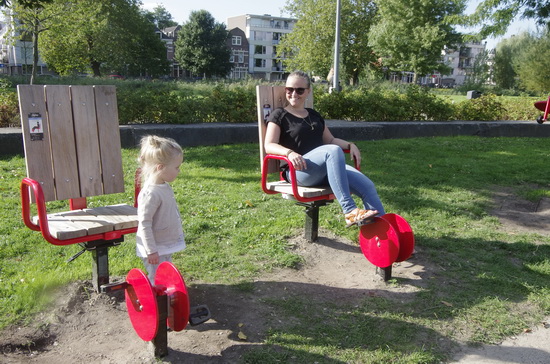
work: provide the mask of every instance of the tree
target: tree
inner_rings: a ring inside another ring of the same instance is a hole
[[[514,37],[502,40],[497,44],[493,61],[493,80],[498,88],[511,89],[519,86],[516,70],[522,54],[530,45],[535,39],[527,31]]]
[[[52,2],[50,1],[35,1],[32,5],[27,2],[16,1],[12,4],[11,8],[3,13],[9,21],[9,26],[11,31],[6,34],[14,34],[14,41],[18,41],[26,42],[30,40],[32,44],[32,67],[30,83],[32,85],[37,75],[37,69],[39,57],[39,52],[38,45],[40,34],[47,31],[51,25],[53,20],[60,14],[52,11],[50,7],[44,5]],[[67,9],[66,5],[57,8],[59,12]]]
[[[196,75],[203,75],[207,78],[215,76],[225,77],[231,69],[231,64],[229,63],[230,53],[226,43],[229,34],[223,23],[217,23],[209,12],[203,10],[191,12],[189,20],[183,24],[175,43],[175,57],[181,66]]]
[[[319,75],[327,75],[333,66],[333,60],[335,40],[336,0],[288,0],[285,9],[289,13],[298,20],[292,32],[286,35],[277,48],[277,54],[281,57],[292,55],[283,59],[287,68],[304,70]],[[356,83],[360,74],[377,59],[368,44],[369,30],[372,25],[376,9],[372,0],[343,0],[341,14],[341,59],[344,77],[350,79],[351,83]]]
[[[164,29],[170,27],[176,26],[179,24],[173,20],[172,16],[166,9],[163,5],[158,5],[151,11],[144,11],[144,16],[150,21],[159,29]]]
[[[520,85],[528,91],[547,95],[550,91],[550,78],[546,77],[550,72],[550,31],[546,31],[532,41],[525,44],[521,54],[518,58],[516,65],[516,71]]]
[[[9,1],[11,0],[0,0],[0,7],[10,7],[16,5],[20,5],[27,8],[32,8],[41,7],[45,4],[50,3],[54,0],[15,0]]]
[[[467,78],[466,82],[470,87],[472,89],[480,89],[488,81],[490,76],[489,57],[489,51],[484,50],[475,57],[472,67],[467,74]]]
[[[371,44],[376,53],[381,56],[384,66],[397,71],[411,71],[415,73],[415,83],[417,75],[424,75],[437,71],[443,74],[448,73],[448,67],[441,62],[441,50],[446,46],[452,48],[461,42],[461,36],[446,20],[449,15],[461,14],[464,9],[463,0],[376,0],[378,7],[378,21],[371,29]]]
[[[481,25],[481,28],[476,37],[479,40],[492,36],[501,36],[505,34],[512,21],[518,17],[526,19],[534,19],[538,24],[548,28],[550,19],[550,1],[546,0],[484,0],[478,4],[474,13],[455,17],[454,21],[458,24],[472,27]]]
[[[94,76],[101,76],[103,71],[111,72],[116,71],[126,73],[130,69],[135,71],[140,70],[140,74],[155,75],[165,74],[167,70],[166,51],[161,41],[154,33],[154,27],[141,13],[139,8],[140,0],[73,0],[71,12],[62,17],[58,17],[48,33],[43,36],[39,44],[43,59],[54,69],[61,74],[70,74],[76,72],[84,72],[91,69]],[[50,6],[61,6],[56,1]]]

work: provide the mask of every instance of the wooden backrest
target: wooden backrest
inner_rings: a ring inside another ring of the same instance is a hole
[[[124,179],[122,167],[121,146],[119,129],[116,90],[114,86],[18,85],[18,92],[27,171],[27,176],[39,182],[42,186],[46,201],[86,197],[124,191]]]
[[[285,95],[285,86],[272,86],[266,85],[256,87],[258,122],[259,139],[260,153],[260,165],[263,166],[263,161],[266,154],[264,146],[265,137],[267,126],[267,120],[271,112],[277,108],[287,106],[287,101]],[[271,160],[268,165],[268,169],[267,173],[272,173],[278,171],[278,164],[276,160]],[[313,88],[306,102],[306,107],[313,108]]]

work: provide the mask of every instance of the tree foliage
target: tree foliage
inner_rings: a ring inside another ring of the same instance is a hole
[[[522,54],[530,45],[534,41],[534,37],[527,32],[525,32],[515,36],[501,41],[497,44],[493,61],[493,80],[497,87],[504,89],[512,89],[519,86],[518,80],[518,76],[516,71],[520,61]]]
[[[120,72],[131,75],[154,76],[165,74],[167,70],[166,49],[154,32],[154,26],[141,13],[139,8],[140,0],[75,0],[71,1],[56,1],[50,6],[58,7],[65,3],[71,3],[71,11],[58,17],[47,33],[40,40],[40,50],[44,59],[49,66],[61,74],[70,74],[76,72],[85,72],[91,68],[94,76],[101,76],[102,72]]]
[[[550,19],[550,1],[546,0],[483,0],[478,5],[474,13],[457,17],[453,20],[460,24],[472,27],[477,26],[482,26],[477,35],[477,39],[482,39],[492,36],[501,36],[505,34],[509,26],[515,18],[534,19],[540,25],[548,28]]]
[[[39,8],[43,6],[45,4],[50,3],[54,0],[0,0],[0,7],[10,7],[18,5],[20,5],[27,8]]]
[[[550,33],[546,31],[531,41],[525,42],[524,41],[521,54],[518,58],[516,65],[516,72],[521,86],[528,91],[547,95],[550,91],[550,80],[547,76],[550,72]]]
[[[181,66],[197,76],[204,76],[208,78],[215,76],[225,77],[229,72],[231,68],[231,64],[229,63],[230,53],[226,43],[229,34],[223,23],[216,22],[210,13],[204,10],[190,12],[189,20],[183,24],[175,43],[176,50],[175,57]]]
[[[15,1],[12,6],[3,13],[8,21],[10,31],[6,33],[14,38],[10,41],[18,41],[25,42],[30,41],[32,45],[32,67],[30,84],[33,84],[36,78],[39,56],[38,44],[40,35],[48,30],[59,13],[52,12],[50,7],[42,5],[52,1],[40,2],[36,2],[31,6],[24,2]],[[23,62],[27,62],[26,56]],[[60,6],[59,11],[64,9]]]
[[[161,30],[169,27],[173,27],[179,24],[173,20],[172,16],[163,5],[158,5],[151,11],[144,11],[144,16],[150,21],[159,29]]]
[[[477,54],[472,65],[471,69],[468,70],[466,82],[468,89],[481,89],[485,83],[486,84],[490,77],[489,56],[489,51],[484,50],[478,54]]]
[[[441,51],[445,46],[452,47],[461,42],[461,37],[447,21],[448,16],[460,14],[464,11],[464,0],[376,0],[378,7],[378,17],[377,22],[371,29],[371,44],[376,53],[382,57],[383,65],[397,71],[413,71],[417,75],[425,75],[437,70],[444,74],[448,72],[448,67],[441,62]]]
[[[293,30],[283,38],[277,49],[277,54],[282,57],[287,68],[292,69],[301,69],[317,75],[327,76],[333,65],[335,40],[336,12],[336,0],[287,0],[285,10],[298,20]],[[369,65],[374,63],[376,58],[368,44],[369,30],[372,25],[376,9],[372,0],[342,0],[340,23],[341,30],[340,45],[341,59],[344,77],[356,82],[359,76]]]

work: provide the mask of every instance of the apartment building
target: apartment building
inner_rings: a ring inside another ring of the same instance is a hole
[[[461,45],[456,49],[451,49],[445,48],[442,53],[443,62],[452,68],[451,72],[447,75],[438,75],[440,85],[444,87],[450,87],[462,85],[466,82],[474,67],[476,58],[486,50],[486,42],[469,42]]]
[[[0,23],[0,74],[7,75],[28,75],[32,73],[33,55],[33,49],[32,42],[30,38],[22,40],[11,41],[10,38],[15,38],[15,33],[7,34],[14,31],[8,27],[7,19],[1,16]],[[37,75],[48,74],[48,68],[39,56]]]
[[[227,18],[227,29],[233,29],[238,28],[243,31],[248,42],[248,72],[251,77],[270,81],[283,80],[286,73],[282,63],[282,58],[277,57],[277,46],[284,35],[291,32],[296,22],[296,19],[281,17],[275,17],[268,14],[258,15],[245,14],[238,16]]]
[[[175,59],[175,42],[177,38],[177,34],[181,29],[181,25],[171,27],[167,28],[161,30],[157,28],[156,32],[164,44],[166,48],[166,57],[170,64],[170,71],[169,78],[179,78],[184,76],[185,72],[179,65],[179,64]]]
[[[228,77],[230,79],[238,80],[247,78],[249,73],[249,43],[243,30],[239,28],[234,28],[229,31],[229,36],[227,42],[227,46],[230,50],[231,53],[229,62],[232,64],[232,68]]]

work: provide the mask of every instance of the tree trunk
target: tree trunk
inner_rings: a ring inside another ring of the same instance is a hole
[[[37,75],[37,71],[38,57],[39,59],[38,52],[38,38],[39,34],[38,27],[36,25],[32,35],[33,51],[33,57],[32,70],[31,75],[30,84],[33,85]]]
[[[100,66],[100,62],[92,60],[91,63],[91,67],[93,72],[93,76],[96,77],[101,77]]]

